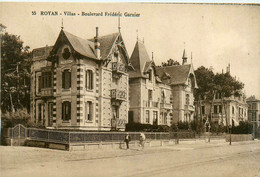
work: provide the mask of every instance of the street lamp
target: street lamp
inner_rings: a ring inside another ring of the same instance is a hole
[[[229,145],[231,145],[231,133],[232,125],[230,123],[229,128],[230,137],[230,141]]]

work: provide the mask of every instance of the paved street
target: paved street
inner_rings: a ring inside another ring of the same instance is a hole
[[[1,177],[16,176],[56,176],[60,177],[81,176],[87,176],[91,177],[96,176],[116,176],[121,177],[132,176],[157,176],[162,177],[183,176],[195,176],[202,177],[206,176],[237,177],[260,177],[260,141],[253,141],[255,142],[233,143],[231,147],[226,143],[212,143],[182,144],[163,147],[151,148],[146,148],[143,152],[133,148],[127,151],[117,149],[111,150],[76,151],[72,152],[46,149],[27,147],[6,147],[0,146],[1,164]]]

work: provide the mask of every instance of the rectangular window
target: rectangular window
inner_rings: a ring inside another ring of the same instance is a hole
[[[149,81],[152,81],[152,71],[149,71],[148,73]]]
[[[205,113],[205,106],[203,106],[201,107],[202,111],[203,116]]]
[[[219,113],[222,113],[222,105],[219,105]]]
[[[71,103],[68,101],[64,101],[62,104],[62,120],[65,121],[69,121],[71,118]]]
[[[232,108],[232,114],[235,114],[235,109],[233,105]]]
[[[252,121],[256,121],[256,112],[252,112]]]
[[[190,97],[189,99],[190,95],[188,94],[186,94],[186,105],[189,105],[190,103]]]
[[[149,89],[148,92],[148,100],[151,101],[152,101],[152,95],[153,97],[152,93],[153,95],[152,90]]]
[[[215,114],[219,113],[217,112],[218,106],[216,105],[214,105],[214,114]]]
[[[38,79],[38,92],[41,92],[41,76],[39,76]]]
[[[88,101],[85,103],[86,116],[86,120],[88,121],[92,121],[93,119],[93,112],[92,114],[93,110],[93,106],[92,102]]]
[[[156,125],[158,124],[158,112],[157,111],[153,111],[153,124]]]
[[[38,122],[41,122],[42,120],[42,104],[38,104]]]
[[[252,103],[252,109],[255,110],[256,110],[256,103]]]
[[[87,90],[93,90],[93,71],[91,70],[87,70],[85,76],[85,86]]]
[[[41,87],[44,88],[51,88],[52,86],[52,73],[50,72],[43,72],[41,78]]]
[[[71,72],[67,69],[63,71],[62,74],[62,87],[63,89],[67,89],[71,88]]]
[[[149,110],[146,110],[146,123],[149,123],[150,121],[150,117]]]

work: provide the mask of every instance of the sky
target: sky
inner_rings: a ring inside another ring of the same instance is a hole
[[[186,4],[130,3],[40,3],[6,3],[0,2],[0,22],[7,27],[6,31],[9,33],[19,35],[24,42],[24,45],[28,45],[31,49],[54,44],[61,29],[62,18],[63,20],[64,30],[85,39],[93,38],[95,35],[95,27],[99,27],[99,35],[104,35],[116,32],[118,31],[118,17],[108,16],[104,16],[106,12],[119,12],[123,14],[120,20],[121,32],[129,55],[130,57],[137,39],[143,40],[149,55],[154,54],[154,61],[158,66],[161,62],[165,62],[170,58],[182,62],[182,55],[185,47],[188,57],[188,63],[191,63],[191,51],[192,53],[192,62],[195,69],[203,65],[208,68],[213,67],[215,73],[225,71],[230,62],[231,68],[231,74],[245,84],[245,92],[248,97],[254,95],[260,100],[260,6],[253,5],[209,4]],[[82,12],[89,13],[89,12],[96,13],[103,12],[103,17],[87,16],[81,16]],[[58,16],[45,15],[41,15],[41,11],[58,11]],[[140,14],[140,17],[125,17],[124,13]],[[64,15],[65,10],[76,14],[76,16],[68,16]],[[36,15],[32,15],[32,11],[36,11]]]

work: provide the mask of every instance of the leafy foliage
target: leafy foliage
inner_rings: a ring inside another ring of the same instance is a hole
[[[158,67],[162,67],[171,66],[177,65],[181,65],[180,64],[179,62],[172,59],[168,59],[167,62],[162,62],[161,66]]]
[[[253,125],[247,121],[240,121],[238,126],[232,127],[232,134],[252,134],[253,130]]]
[[[199,87],[195,93],[195,100],[197,100],[205,98],[209,100],[212,100],[214,93],[214,91],[220,93],[222,93],[225,97],[229,97],[233,94],[238,97],[239,92],[244,88],[244,84],[241,82],[237,80],[228,73],[220,73],[214,74],[213,71],[203,66],[202,66],[195,70],[195,73],[198,86]]]
[[[1,34],[1,109],[4,113],[9,111],[14,112],[19,109],[25,108],[29,111],[30,99],[30,60],[28,59],[30,55],[29,48],[28,46],[23,47],[23,42],[20,38],[20,36],[9,34],[6,32]]]
[[[165,125],[153,125],[149,124],[133,123],[130,123],[126,124],[126,131],[138,131],[136,132],[140,131],[153,132],[168,132],[169,130],[169,126]]]

